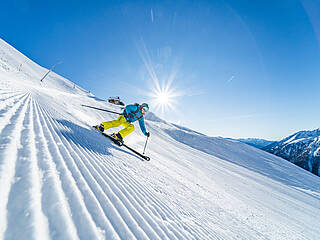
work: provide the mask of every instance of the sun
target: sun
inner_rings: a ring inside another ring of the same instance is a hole
[[[165,114],[164,113],[169,111],[170,110],[175,110],[175,107],[177,103],[177,98],[180,94],[172,87],[170,82],[164,83],[165,82],[159,83],[161,82],[157,81],[148,95],[149,95],[151,104],[156,111],[160,110],[161,114]]]
[[[168,95],[165,93],[161,93],[157,96],[156,97],[157,102],[161,105],[166,105],[168,104],[170,100],[169,97],[170,99],[169,95]]]
[[[147,92],[143,91],[142,95],[148,96],[148,100],[153,110],[152,111],[163,114],[168,112],[171,110],[177,110],[176,107],[178,103],[179,98],[185,94],[180,90],[179,91],[173,86],[173,82],[175,82],[178,71],[175,67],[171,67],[170,71],[165,71],[165,67],[158,69],[154,65],[152,61],[148,50],[142,38],[138,50],[146,71],[147,80],[149,84]]]
[[[164,91],[158,91],[160,92],[156,92],[153,96],[152,102],[153,102],[156,108],[160,108],[162,113],[169,109],[173,107],[173,98],[168,92]]]

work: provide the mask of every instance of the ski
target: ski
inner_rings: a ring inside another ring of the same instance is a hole
[[[106,134],[102,132],[101,133],[102,135],[108,138],[112,141],[117,145],[119,146],[123,146],[123,142],[120,141],[110,135]]]
[[[127,145],[123,143],[122,142],[122,146],[123,146],[129,150],[142,158],[147,161],[150,161],[150,157],[144,155],[138,152],[132,148]]]
[[[134,149],[130,147],[122,142],[116,139],[110,135],[107,134],[100,131],[95,128],[95,126],[93,126],[93,128],[101,133],[101,134],[109,139],[113,142],[120,147],[122,146],[126,148],[135,154],[147,161],[150,161],[150,157],[144,155],[140,153]]]

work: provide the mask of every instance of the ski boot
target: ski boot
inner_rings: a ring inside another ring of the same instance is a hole
[[[103,133],[104,131],[104,126],[102,124],[94,126],[95,128]]]
[[[122,144],[123,144],[123,139],[120,133],[115,134],[114,132],[111,136],[117,140]]]

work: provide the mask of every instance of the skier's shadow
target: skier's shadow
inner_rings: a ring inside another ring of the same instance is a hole
[[[69,141],[71,141],[77,145],[81,146],[81,147],[94,152],[105,155],[111,155],[109,148],[116,148],[120,151],[130,155],[142,161],[144,161],[133,153],[126,151],[115,145],[108,139],[92,129],[88,129],[75,124],[69,121],[65,120],[57,120],[57,122],[66,128],[60,130],[61,134]]]

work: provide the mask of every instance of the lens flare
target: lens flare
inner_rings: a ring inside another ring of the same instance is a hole
[[[151,103],[155,109],[155,110],[159,110],[160,109],[162,114],[169,110],[173,110],[175,109],[174,107],[177,99],[175,98],[179,95],[172,90],[168,84],[164,85],[161,88],[160,84],[158,84],[159,88],[155,88],[151,91],[149,95]]]
[[[141,40],[138,49],[149,79],[151,80],[149,83],[149,89],[146,95],[149,97],[149,102],[152,107],[152,111],[158,112],[160,109],[161,115],[170,110],[174,110],[178,100],[178,97],[183,95],[182,92],[177,91],[172,85],[175,79],[177,71],[176,69],[172,69],[168,72],[162,71],[160,73],[156,71],[151,59],[149,52],[142,38]],[[167,76],[160,79],[158,73],[161,76]]]
[[[170,101],[169,96],[165,93],[160,93],[157,97],[156,95],[157,100],[159,103],[160,104],[166,105]]]

